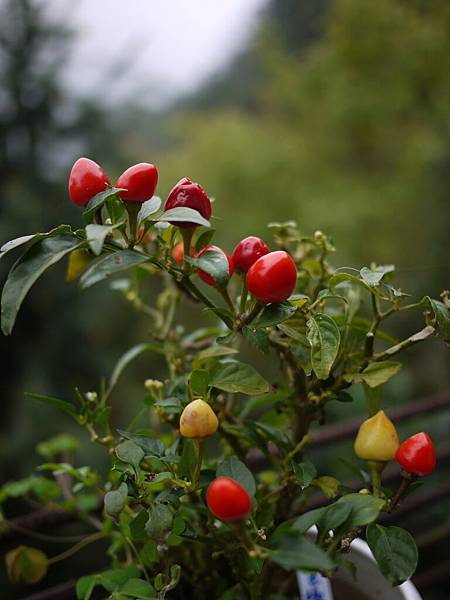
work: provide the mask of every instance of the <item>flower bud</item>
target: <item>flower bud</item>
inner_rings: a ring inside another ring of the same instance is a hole
[[[189,403],[184,409],[180,418],[180,432],[182,436],[189,438],[205,438],[214,434],[218,427],[218,419],[208,403],[200,399],[198,399]]]
[[[377,414],[363,422],[359,429],[354,445],[354,449],[355,453],[359,458],[372,461],[386,462],[393,459],[399,446],[399,442],[395,426],[381,409]]]

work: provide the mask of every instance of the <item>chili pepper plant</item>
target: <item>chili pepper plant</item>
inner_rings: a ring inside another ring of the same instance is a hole
[[[220,200],[213,204],[202,186],[186,178],[179,180],[164,203],[154,194],[159,175],[155,166],[144,162],[126,169],[113,188],[102,167],[85,157],[74,164],[69,183],[69,197],[82,211],[83,224],[78,230],[62,224],[48,232],[20,237],[3,245],[1,255],[26,248],[9,273],[2,294],[2,328],[5,335],[11,334],[21,303],[34,282],[55,262],[68,258],[67,279],[78,279],[82,290],[101,283],[105,293],[121,293],[131,309],[141,311],[148,324],[141,337],[111,368],[111,375],[88,390],[75,389],[72,401],[30,392],[30,397],[65,413],[88,432],[92,444],[99,444],[110,459],[111,469],[105,474],[77,461],[75,439],[61,433],[37,446],[45,461],[31,477],[2,485],[0,501],[22,496],[49,509],[68,510],[86,524],[86,536],[57,556],[48,556],[32,544],[15,548],[5,555],[10,581],[36,583],[53,565],[92,544],[106,543],[105,571],[83,575],[76,585],[77,599],[88,600],[97,588],[113,598],[289,598],[294,571],[319,572],[332,579],[338,568],[353,569],[347,554],[355,537],[365,537],[386,580],[396,586],[413,575],[418,557],[414,539],[407,530],[377,523],[383,513],[395,511],[415,479],[431,474],[436,465],[433,440],[423,431],[400,444],[395,427],[382,410],[380,388],[401,369],[401,352],[438,334],[449,343],[450,328],[448,291],[439,300],[426,297],[416,302],[395,285],[395,266],[373,264],[359,270],[333,267],[329,257],[335,249],[329,236],[319,231],[307,236],[292,222],[271,224],[266,241],[252,235],[238,242],[232,253],[213,245],[212,208],[220,215]],[[355,461],[361,460],[361,490],[355,494],[328,472],[319,472],[308,457],[316,429],[326,421],[328,404],[352,402],[351,389],[362,385],[367,398],[367,417],[355,440]],[[165,368],[142,382],[142,406],[130,423],[111,426],[115,388],[130,362],[145,353],[164,356]],[[393,339],[383,326],[409,310],[423,313],[423,327],[402,340]],[[403,480],[398,490],[383,485],[383,469],[390,460],[398,460]],[[179,315],[188,302],[197,309],[202,326],[193,330]],[[312,493],[324,493],[328,504],[314,511],[307,508]],[[241,345],[251,348],[255,358],[246,362],[240,357]],[[271,365],[263,375],[253,364]]]

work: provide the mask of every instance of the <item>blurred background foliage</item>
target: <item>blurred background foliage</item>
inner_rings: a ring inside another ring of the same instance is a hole
[[[132,100],[119,106],[106,105],[99,96],[83,100],[70,97],[59,81],[76,33],[65,26],[48,24],[41,3],[24,0],[3,0],[0,6],[0,241],[67,222],[77,226],[81,216],[67,199],[66,184],[71,165],[82,154],[102,163],[113,179],[133,162],[153,161],[160,169],[159,195],[164,196],[182,175],[200,181],[213,198],[218,241],[229,253],[240,238],[253,233],[271,241],[267,222],[294,219],[306,235],[320,229],[333,237],[337,250],[333,260],[337,266],[360,267],[374,262],[397,264],[399,285],[416,297],[428,294],[436,297],[449,286],[450,248],[449,167],[450,147],[450,37],[450,4],[445,0],[379,0],[373,3],[356,0],[271,0],[267,5],[250,43],[228,66],[197,91],[156,112]],[[37,442],[71,426],[64,418],[23,398],[23,391],[30,390],[67,398],[76,384],[84,391],[95,388],[100,375],[107,375],[118,357],[132,344],[147,339],[147,324],[116,295],[101,286],[80,294],[75,284],[61,285],[64,267],[54,268],[34,287],[22,310],[13,337],[0,339],[2,363],[1,393],[3,409],[0,443],[2,481],[26,475],[39,459],[31,452]],[[396,404],[449,388],[448,352],[439,341],[409,352],[406,371],[396,379],[385,395],[388,404]],[[142,396],[145,377],[162,377],[159,364],[146,357],[131,368],[114,397],[117,424],[123,424]],[[411,334],[419,321],[410,318],[399,323],[394,334]],[[360,412],[362,403],[346,407],[347,416]],[[79,461],[93,460],[85,443]],[[3,278],[11,263],[8,257],[0,267]]]

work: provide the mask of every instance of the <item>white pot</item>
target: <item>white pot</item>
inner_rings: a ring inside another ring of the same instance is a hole
[[[356,566],[356,582],[353,578],[351,573],[345,568],[340,568],[331,582],[319,576],[313,578],[298,574],[299,584],[302,578],[302,599],[311,598],[325,600],[423,600],[413,584],[409,580],[398,587],[391,587],[382,575],[367,543],[357,538],[352,544],[348,557]],[[310,533],[316,533],[315,528],[311,528]]]

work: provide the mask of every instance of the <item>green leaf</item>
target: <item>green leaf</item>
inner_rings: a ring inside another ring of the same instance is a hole
[[[292,522],[292,530],[299,532],[301,534],[305,533],[315,524],[319,523],[324,514],[325,514],[328,507],[324,506],[307,512],[303,514]]]
[[[312,482],[316,476],[316,469],[314,465],[310,462],[305,461],[301,463],[294,463],[293,467],[297,483],[303,488],[308,487]]]
[[[257,394],[261,394],[269,391],[270,387],[268,382],[250,365],[236,361],[221,362],[213,366],[210,372],[210,380],[209,385],[218,389],[232,393],[239,392],[249,395]]]
[[[384,266],[378,266],[372,269],[364,267],[360,270],[360,275],[363,281],[370,287],[374,287],[378,286],[385,274],[392,272],[396,269],[393,265],[386,265]]]
[[[243,337],[251,344],[255,346],[259,350],[265,354],[269,351],[270,345],[268,332],[264,329],[256,329],[252,326],[243,326],[242,331]]]
[[[125,368],[136,358],[144,352],[155,352],[160,354],[164,353],[162,349],[159,345],[151,343],[141,343],[133,347],[120,357],[113,370],[109,384],[107,395],[109,395],[117,383],[118,380]]]
[[[329,570],[334,568],[335,564],[327,554],[318,546],[314,544],[304,537],[299,535],[286,534],[278,539],[274,549],[269,551],[269,558],[274,562],[289,570],[291,569],[316,572]]]
[[[141,510],[135,518],[131,521],[129,525],[130,529],[130,534],[133,541],[143,541],[146,537],[145,526],[148,520],[148,514],[146,510]]]
[[[9,335],[13,329],[19,309],[29,290],[39,277],[51,266],[60,260],[75,248],[83,243],[76,237],[66,234],[62,234],[53,237],[49,237],[34,244],[15,264],[11,270],[3,289],[1,303],[1,312],[2,330],[5,335]]]
[[[258,328],[267,327],[272,326],[287,320],[296,312],[297,308],[288,302],[283,302],[278,304],[271,304],[266,306],[254,324]]]
[[[294,358],[296,360],[307,376],[310,376],[312,372],[311,353],[311,348],[305,336],[304,344],[296,341],[291,342],[291,351]]]
[[[148,536],[153,539],[158,540],[164,532],[171,527],[173,516],[169,508],[163,504],[155,503],[150,509],[150,515],[146,525],[146,531]]]
[[[202,256],[197,258],[189,257],[185,257],[186,262],[195,266],[210,275],[218,286],[222,288],[228,284],[229,278],[229,265],[227,256],[222,252],[215,250],[207,250]]]
[[[240,485],[246,489],[249,495],[253,497],[256,491],[256,486],[254,477],[250,470],[240,460],[233,456],[231,456],[223,461],[219,466],[216,473],[217,477],[221,476],[225,476],[237,481]]]
[[[319,527],[327,532],[336,529],[344,523],[345,523],[353,510],[350,503],[333,503],[327,507],[325,512],[321,517],[318,522]]]
[[[341,497],[336,503],[348,503],[352,506],[352,511],[349,519],[346,524],[349,530],[360,526],[369,524],[377,518],[384,504],[384,500],[375,497],[371,495],[365,494],[352,493]]]
[[[91,199],[87,205],[85,210],[83,213],[83,218],[86,224],[92,223],[94,219],[96,213],[98,212],[108,199],[112,198],[117,195],[115,194],[122,189],[120,188],[107,188],[107,189],[99,193]]]
[[[146,456],[157,456],[159,457],[163,455],[165,451],[165,446],[159,439],[150,437],[146,435],[140,434],[136,434],[125,431],[119,429],[118,432],[121,436],[126,438],[132,441],[143,450]]]
[[[202,398],[206,395],[208,387],[209,381],[209,374],[207,370],[201,369],[194,369],[191,373],[189,377],[189,386],[191,391],[192,397],[197,398],[199,397]]]
[[[76,407],[72,404],[66,401],[44,395],[26,392],[25,395],[28,397],[39,401],[50,406],[57,408],[68,414],[77,420],[77,414]]]
[[[367,527],[367,542],[373,554],[384,577],[394,586],[399,585],[411,577],[414,573],[417,567],[418,559],[418,551],[414,539],[409,532],[401,528],[393,526],[386,527],[373,523]]]
[[[131,250],[119,250],[119,251],[103,256],[96,260],[83,274],[80,279],[80,286],[85,289],[90,287],[106,279],[112,275],[122,272],[150,260],[150,257]]]
[[[106,237],[111,234],[112,231],[121,225],[120,222],[119,224],[111,225],[89,224],[86,227],[86,238],[93,253],[97,256],[101,254]]]
[[[201,233],[198,238],[195,244],[195,249],[197,253],[202,249],[210,244],[211,241],[214,236],[216,229],[212,228],[209,228]]]
[[[100,583],[107,591],[112,592],[119,591],[122,586],[130,579],[139,578],[140,572],[138,567],[132,564],[131,566],[123,568],[105,571],[99,575],[99,579]]]
[[[382,361],[380,362],[375,362],[371,363],[359,374],[361,378],[369,387],[373,388],[385,383],[399,371],[402,363],[393,361]]]
[[[333,477],[329,476],[322,476],[313,480],[313,484],[319,487],[325,495],[329,498],[333,498],[336,496],[338,488],[340,484],[339,480]]]
[[[160,198],[154,195],[152,198],[146,201],[142,204],[137,216],[137,220],[138,226],[146,219],[150,216],[155,213],[160,209],[162,202]]]
[[[130,597],[137,600],[145,600],[157,598],[155,590],[151,584],[141,579],[132,578],[127,581],[120,589],[120,593],[126,597]]]
[[[123,482],[117,490],[110,491],[105,494],[104,501],[104,505],[106,513],[110,515],[115,515],[120,512],[123,508],[125,504],[128,492],[127,484]]]
[[[340,342],[340,332],[335,322],[329,315],[323,314],[318,314],[307,321],[307,338],[311,346],[311,359],[312,367],[317,377],[323,380],[327,379],[338,353]]]
[[[222,345],[214,345],[210,347],[203,350],[197,354],[193,362],[193,366],[195,369],[199,368],[207,361],[220,357],[232,355],[238,353],[237,349],[228,346]]]
[[[183,448],[180,460],[178,464],[177,471],[179,476],[183,477],[184,476],[191,479],[197,465],[198,461],[198,455],[196,447],[194,441],[190,439],[185,438],[183,442]]]
[[[439,328],[440,333],[442,337],[445,342],[450,342],[450,309],[443,303],[437,300],[431,298],[428,296],[424,298],[424,302],[428,302],[434,314],[435,319]]]
[[[183,222],[187,222],[192,223],[206,227],[210,227],[209,221],[204,218],[199,212],[193,209],[185,207],[176,207],[178,208],[173,208],[166,211],[159,217],[155,221],[162,222],[168,222],[172,223]]]
[[[132,465],[137,468],[144,456],[144,452],[141,447],[136,444],[131,440],[127,440],[116,447],[116,454],[119,459],[124,462]]]
[[[90,600],[93,591],[96,585],[97,578],[96,575],[89,575],[79,578],[76,584],[76,592],[77,600]]]
[[[11,251],[24,245],[34,240],[35,241],[49,237],[55,236],[59,234],[68,234],[72,233],[72,228],[68,225],[61,225],[45,233],[41,233],[41,232],[29,235],[21,236],[7,242],[0,247],[0,260],[6,254]]]

